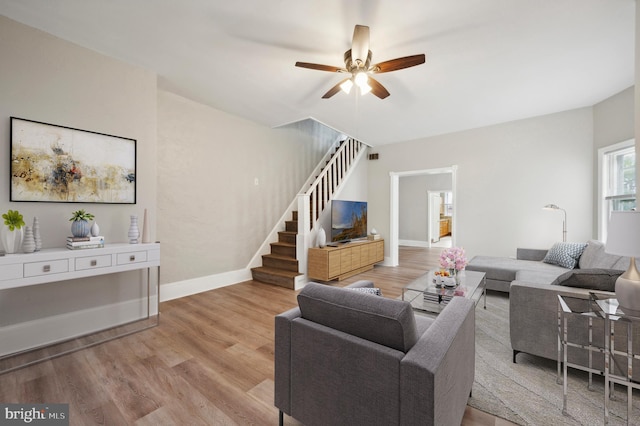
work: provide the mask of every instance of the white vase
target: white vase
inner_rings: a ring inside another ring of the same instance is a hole
[[[317,243],[318,247],[322,248],[325,247],[326,243],[326,234],[324,228],[321,227],[318,231],[317,234]]]
[[[8,254],[12,254],[18,252],[22,245],[23,237],[23,229],[16,229],[11,232],[7,226],[2,226],[1,233],[1,240],[4,251]]]
[[[138,217],[135,215],[131,215],[130,218],[131,220],[129,229],[128,233],[129,241],[130,244],[137,244],[138,242],[139,234],[140,236],[138,225]]]
[[[33,232],[35,247],[35,251],[37,251],[41,250],[42,246],[42,241],[40,233],[40,228],[39,221],[37,217],[34,217],[33,224]]]
[[[24,253],[33,253],[35,250],[36,245],[35,244],[34,236],[32,228],[28,226],[24,226],[24,236],[23,240],[22,249]]]
[[[96,237],[100,235],[100,229],[98,224],[94,220],[94,222],[90,229],[91,236]]]

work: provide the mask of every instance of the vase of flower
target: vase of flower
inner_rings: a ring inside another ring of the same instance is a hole
[[[466,256],[464,249],[460,247],[452,247],[442,251],[439,259],[441,268],[449,271],[450,276],[455,277],[457,283],[459,283],[459,271],[463,270],[466,266],[468,262]]]
[[[72,221],[71,230],[73,237],[86,237],[90,235],[90,230],[89,221],[94,219],[94,215],[85,211],[86,210],[81,209],[72,213],[72,217],[68,221]]]
[[[8,212],[2,215],[4,223],[0,231],[0,238],[4,251],[9,254],[16,253],[21,248],[23,240],[23,229],[25,223],[21,214],[17,211],[8,210]]]

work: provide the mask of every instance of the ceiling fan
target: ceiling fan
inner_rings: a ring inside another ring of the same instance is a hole
[[[296,62],[295,66],[323,71],[342,73],[350,73],[351,76],[341,81],[322,96],[323,100],[330,98],[342,89],[347,94],[351,89],[355,84],[360,90],[361,94],[372,93],[380,99],[384,99],[390,95],[387,89],[370,75],[373,74],[389,72],[424,64],[425,60],[425,54],[415,55],[399,58],[371,65],[372,53],[369,49],[369,26],[356,25],[354,30],[351,48],[344,53],[345,67],[339,67],[303,62]]]

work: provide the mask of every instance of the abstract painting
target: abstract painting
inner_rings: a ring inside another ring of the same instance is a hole
[[[11,117],[11,182],[10,201],[70,202],[75,203],[103,203],[136,204],[136,140],[13,117]]]

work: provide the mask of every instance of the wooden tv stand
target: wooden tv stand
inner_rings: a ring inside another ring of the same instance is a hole
[[[348,242],[337,247],[310,248],[308,254],[308,278],[323,281],[341,280],[363,272],[369,270],[373,269],[374,264],[384,260],[384,240]]]

